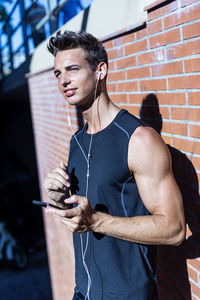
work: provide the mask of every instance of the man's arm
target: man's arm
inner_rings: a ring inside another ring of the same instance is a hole
[[[128,159],[129,168],[134,175],[142,201],[151,214],[148,216],[139,216],[131,218],[115,218],[111,219],[106,216],[99,218],[96,215],[96,220],[94,223],[93,230],[117,237],[123,239],[135,242],[147,244],[167,244],[178,245],[185,238],[185,225],[182,198],[178,187],[175,181],[172,171],[170,154],[166,146],[160,137],[153,129],[146,127],[139,127],[132,136],[129,144]]]
[[[107,235],[132,242],[148,244],[162,244],[179,245],[185,236],[185,225],[182,198],[172,173],[170,154],[166,146],[160,137],[153,129],[146,127],[139,127],[133,134],[129,142],[128,160],[129,168],[135,178],[142,201],[151,214],[150,216],[123,217],[119,217],[94,211],[91,207],[87,198],[78,196],[73,196],[65,201],[67,203],[77,203],[78,206],[67,211],[58,211],[53,209],[47,210],[61,219],[61,220],[71,231],[80,233],[90,231],[98,232]]]

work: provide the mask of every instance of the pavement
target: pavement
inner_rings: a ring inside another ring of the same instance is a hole
[[[0,300],[53,300],[52,295],[48,264],[47,258],[46,247],[36,252],[29,255],[29,262],[27,267],[23,270],[17,270],[8,266],[0,266]]]

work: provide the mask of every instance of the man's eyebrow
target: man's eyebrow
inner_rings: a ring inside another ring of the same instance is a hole
[[[74,67],[79,67],[80,69],[80,65],[76,64],[73,64],[65,66],[65,70],[69,70]],[[61,70],[55,69],[54,72],[54,74],[61,72],[59,71]]]

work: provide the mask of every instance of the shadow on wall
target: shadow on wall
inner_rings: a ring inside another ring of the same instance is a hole
[[[157,272],[158,276],[158,283],[160,298],[161,299],[168,297],[171,299],[183,299],[188,300],[192,299],[191,292],[191,288],[188,276],[187,265],[187,259],[194,259],[200,257],[200,233],[199,235],[200,229],[199,221],[200,211],[199,207],[200,202],[198,188],[198,180],[196,172],[192,164],[185,154],[169,145],[167,145],[171,154],[173,171],[175,178],[181,192],[183,199],[185,218],[192,235],[190,235],[179,247],[171,246],[159,246],[158,249]],[[144,99],[140,111],[140,118],[150,125],[160,134],[162,129],[162,117],[159,110],[159,106],[157,96],[154,94],[149,94]]]

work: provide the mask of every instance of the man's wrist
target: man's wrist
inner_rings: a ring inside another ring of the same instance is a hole
[[[93,215],[92,213],[91,221],[90,230],[94,232],[99,232],[100,230],[101,221],[103,216],[103,213],[99,212],[94,210]]]

